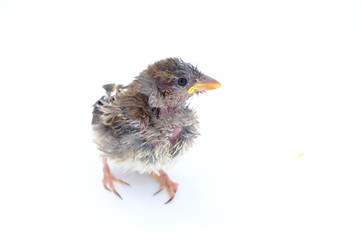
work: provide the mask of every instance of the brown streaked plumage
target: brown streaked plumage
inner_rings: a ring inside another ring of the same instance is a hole
[[[124,182],[111,175],[107,161],[112,160],[124,166],[129,169],[152,175],[161,183],[161,190],[166,188],[170,196],[169,202],[174,198],[178,184],[172,182],[162,169],[173,165],[176,158],[191,146],[194,140],[198,135],[198,122],[194,113],[187,105],[187,101],[192,95],[203,91],[217,88],[221,86],[217,81],[203,74],[195,67],[177,58],[168,58],[149,65],[147,69],[140,73],[131,84],[125,86],[121,85],[109,84],[103,86],[107,94],[97,101],[94,105],[92,125],[95,133],[95,142],[102,153],[104,169],[103,183],[105,188],[120,196],[114,188],[113,181]]]

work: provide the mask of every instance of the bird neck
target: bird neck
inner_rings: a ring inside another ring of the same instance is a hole
[[[167,107],[158,108],[158,116],[162,117],[165,116],[174,115],[178,113],[179,112],[179,108],[174,106],[165,106]]]

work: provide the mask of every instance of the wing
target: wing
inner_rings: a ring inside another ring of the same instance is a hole
[[[149,124],[152,112],[148,104],[148,98],[146,95],[139,93],[132,93],[125,87],[122,85],[108,84],[103,86],[106,91],[106,95],[101,98],[94,104],[92,125],[103,125],[107,131],[112,131],[112,135],[116,136],[125,131],[129,131],[143,128]]]

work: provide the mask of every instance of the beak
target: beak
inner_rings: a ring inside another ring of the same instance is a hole
[[[222,86],[219,82],[212,78],[208,76],[204,75],[199,80],[199,82],[197,82],[192,86],[189,88],[188,93],[190,94],[194,92],[195,91],[200,92],[198,91],[203,91],[216,89]]]

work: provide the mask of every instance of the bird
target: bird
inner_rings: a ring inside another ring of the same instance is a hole
[[[122,166],[128,170],[151,175],[160,183],[160,188],[154,195],[166,189],[170,199],[164,203],[169,203],[174,198],[178,188],[178,184],[170,179],[164,169],[172,167],[180,156],[190,148],[199,134],[198,130],[199,124],[195,111],[189,107],[189,99],[193,96],[222,86],[218,81],[202,73],[197,67],[178,58],[166,58],[152,63],[127,85],[110,83],[103,86],[105,93],[93,106],[92,126],[94,134],[94,141],[100,151],[103,165],[103,177],[102,181],[104,188],[112,192],[122,199],[121,195],[115,190],[114,181],[127,185],[128,183],[114,176],[111,172],[108,162],[111,161]]]

